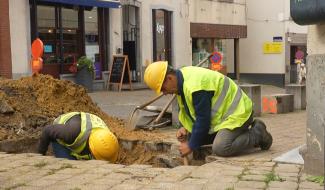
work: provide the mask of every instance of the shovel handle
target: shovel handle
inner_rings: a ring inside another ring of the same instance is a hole
[[[165,106],[154,121],[152,122],[155,123],[159,122],[162,117],[170,105],[176,97],[176,94],[173,94],[172,98],[170,100]]]
[[[184,156],[183,159],[184,165],[187,166],[189,165],[189,161],[187,156]]]
[[[142,109],[147,106],[151,104],[163,96],[165,94],[160,94],[160,95],[145,103],[135,108],[138,109]]]

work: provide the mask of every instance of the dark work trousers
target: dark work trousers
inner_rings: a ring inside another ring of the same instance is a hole
[[[70,155],[71,151],[72,150],[70,150],[64,146],[60,144],[56,141],[52,141],[52,143],[51,141],[52,147],[55,157],[60,158],[66,158],[70,160],[76,160],[76,158],[75,157]]]
[[[217,156],[221,156],[225,157],[229,156],[233,156],[237,155],[243,151],[253,148],[257,145],[260,139],[260,137],[249,128],[253,121],[253,116],[251,115],[249,119],[240,127],[236,128],[233,130],[226,129],[222,129],[216,133],[210,135],[206,138],[206,142],[203,143],[206,144],[212,144],[212,153],[216,154]]]

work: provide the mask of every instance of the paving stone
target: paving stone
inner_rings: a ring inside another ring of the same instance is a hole
[[[266,177],[263,175],[243,175],[241,178],[242,181],[259,181],[264,182],[264,181]]]
[[[108,164],[111,162],[102,160],[97,160],[91,159],[93,160],[86,160],[81,162],[85,162],[86,164],[97,165],[101,166],[102,165]]]
[[[40,179],[30,182],[29,182],[25,184],[31,186],[43,187],[47,187],[51,186],[57,182],[56,180],[49,180],[51,181],[47,180]]]
[[[134,165],[127,166],[127,168],[131,168],[144,169],[152,168],[152,165],[146,165],[136,164],[132,164]]]
[[[255,166],[251,166],[253,167],[248,167],[248,170],[254,170],[263,171],[272,172],[273,168],[272,167],[268,167],[262,166],[264,167]]]
[[[204,189],[204,185],[206,184],[176,184],[175,189],[180,190],[202,190]]]
[[[208,181],[208,179],[191,178],[187,178],[183,180],[179,183],[182,184],[206,184]]]
[[[291,173],[298,173],[300,170],[301,166],[292,164],[278,164],[274,169],[275,172],[278,173],[284,172]]]
[[[281,176],[279,177],[285,181],[298,182],[299,181],[298,177],[283,177]]]
[[[145,185],[141,188],[144,190],[160,189],[165,190],[172,190],[177,189],[177,185],[174,183],[173,183],[157,182],[155,183],[151,183],[147,185]]]
[[[45,188],[43,187],[29,186],[21,186],[14,189],[15,190],[42,190]]]
[[[208,183],[217,183],[221,182],[228,183],[234,183],[239,181],[237,180],[239,180],[237,176],[225,176],[219,175],[221,176],[214,176],[210,178]]]
[[[324,188],[325,187],[320,185],[320,184],[312,182],[306,181],[302,182],[299,184],[299,189],[303,188],[306,189],[314,189],[316,190],[321,189],[323,190]]]
[[[206,167],[200,167],[196,169],[194,173],[193,171],[190,175],[191,177],[196,178],[211,178],[213,176],[221,174],[216,172],[218,171],[211,170],[213,169]]]
[[[220,182],[210,182],[206,184],[205,185],[203,188],[205,190],[220,190],[233,189],[234,187],[234,183]]]
[[[282,177],[294,177],[298,178],[299,174],[300,173],[292,172],[287,173],[289,172],[277,172],[276,174]]]
[[[75,175],[80,174],[85,172],[85,171],[84,169],[70,168],[65,168],[60,170],[59,170],[54,173],[59,174],[71,174]]]
[[[263,170],[248,170],[244,172],[244,174],[249,175],[265,175],[271,172]]]
[[[124,183],[121,184],[126,184],[131,185],[135,184],[146,185],[151,183],[152,179],[153,178],[133,178],[132,176],[132,179],[128,179],[122,182]]]
[[[187,177],[189,176],[186,174],[179,175],[173,174],[161,174],[163,175],[159,175],[152,180],[155,182],[175,182],[180,181],[186,178]]]
[[[28,173],[25,174],[20,176],[14,177],[14,179],[17,183],[18,182],[24,183],[33,181],[38,179],[40,178],[35,178],[37,177],[31,175]]]
[[[267,186],[266,185],[264,182],[250,181],[240,181],[236,184],[235,185],[235,189],[240,188],[248,188],[263,189]]]
[[[113,190],[141,190],[143,189],[143,185],[139,184],[131,184],[133,185],[125,184],[121,184],[117,185],[110,189]]]
[[[243,171],[239,170],[238,171],[230,170],[223,170],[225,171],[221,171],[217,173],[223,176],[237,176],[241,175]]]
[[[107,175],[106,174],[105,178],[109,178],[110,179],[123,181],[124,180],[132,178],[130,177],[132,176],[128,174],[118,173],[111,173]]]
[[[5,181],[4,181],[0,184],[0,188],[3,189],[13,189],[17,187],[24,186],[26,186],[26,183],[24,182],[17,181],[13,179]]]
[[[108,187],[112,187],[116,185],[121,183],[121,181],[119,180],[113,180],[106,177],[104,178],[94,179],[89,181],[88,184],[101,185],[106,185]]]
[[[99,174],[81,174],[77,175],[74,175],[73,177],[60,181],[61,182],[64,184],[86,184],[90,182],[95,179],[98,179],[103,176]]]
[[[260,164],[257,165],[259,166],[261,166],[264,167],[262,166],[267,167],[273,167],[277,164],[274,162],[263,162]]]
[[[87,171],[87,173],[92,174],[97,174],[108,175],[108,174],[113,172],[114,169],[104,168],[92,168],[84,171]]]
[[[54,180],[58,181],[68,179],[74,176],[73,174],[52,174],[54,175],[50,175],[40,178],[43,180]]]
[[[276,181],[271,181],[270,183],[269,181],[268,187],[273,188],[281,188],[287,190],[296,190],[298,188],[298,184],[296,182],[282,181],[284,182]]]

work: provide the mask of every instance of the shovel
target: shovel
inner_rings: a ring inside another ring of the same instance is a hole
[[[131,130],[135,130],[136,128],[149,129],[163,127],[171,123],[171,120],[166,120],[162,122],[159,122],[162,120],[163,116],[174,99],[175,99],[176,95],[175,93],[172,97],[161,111],[157,108],[154,106],[148,106],[159,99],[164,95],[162,94],[145,103],[141,105],[136,107],[131,114],[129,119],[128,122],[127,127]],[[143,118],[140,114],[141,111],[146,111],[150,112],[159,113],[158,115],[144,116]],[[140,125],[139,123],[138,125],[140,117],[142,120]]]
[[[160,121],[165,113],[172,102],[176,97],[176,94],[174,94],[167,104],[165,106],[160,112],[158,116],[154,119],[151,118],[154,116],[142,117],[142,124],[138,126],[138,122],[141,116],[140,114],[141,110],[152,112],[156,112],[157,114],[158,110],[156,109],[150,109],[148,106],[157,100],[161,98],[164,94],[162,94],[145,103],[141,105],[136,107],[131,114],[129,118],[127,126],[130,130],[134,130],[137,128],[147,129],[151,129],[165,126],[172,122],[169,120],[161,122]],[[201,61],[196,66],[200,67],[204,62],[208,61],[208,59],[213,55],[211,54],[205,58]],[[185,164],[185,159],[184,162]]]

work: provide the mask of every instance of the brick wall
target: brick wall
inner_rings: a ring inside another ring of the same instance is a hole
[[[12,78],[12,71],[11,52],[11,45],[10,34],[9,13],[9,0],[0,0],[0,75],[1,77]]]
[[[192,38],[214,38],[229,39],[242,38],[246,38],[247,36],[247,26],[239,25],[231,25],[215,24],[195,23],[191,23],[190,26],[190,33]]]

